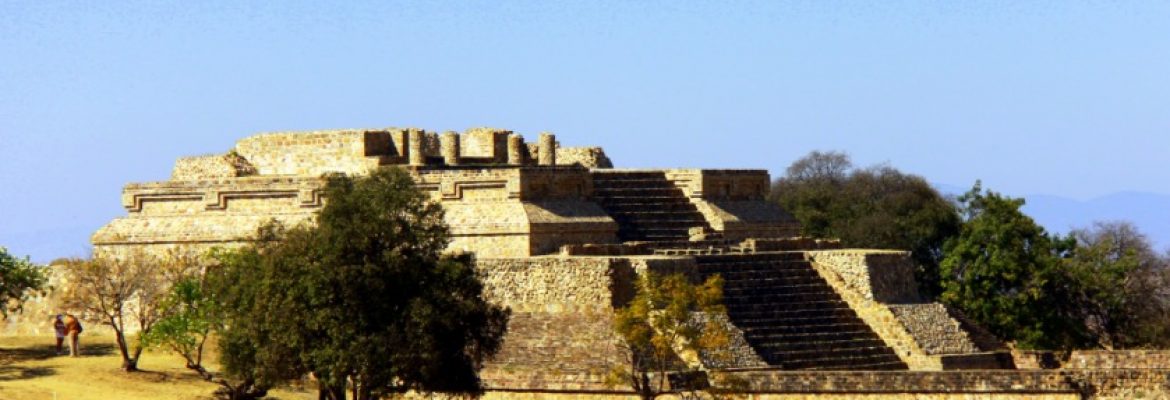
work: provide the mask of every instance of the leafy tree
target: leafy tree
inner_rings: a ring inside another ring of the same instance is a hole
[[[27,259],[20,259],[9,254],[6,248],[0,246],[0,314],[6,319],[9,312],[18,312],[22,309],[22,305],[30,293],[42,289],[46,283],[47,279],[42,268],[38,267]]]
[[[203,280],[193,277],[182,280],[173,285],[168,295],[163,299],[161,306],[165,314],[143,338],[144,342],[151,346],[163,347],[183,357],[186,362],[186,367],[195,371],[209,381],[214,378],[202,365],[204,347],[213,329],[217,325],[216,302],[207,292]]]
[[[736,385],[728,376],[717,374],[715,387],[711,387],[705,378],[693,379],[699,371],[690,366],[698,362],[697,357],[724,363],[731,358],[728,345],[730,335],[726,323],[726,310],[722,303],[722,280],[717,274],[700,285],[693,284],[682,273],[663,276],[648,271],[637,281],[637,293],[628,306],[617,310],[614,321],[615,331],[621,339],[621,352],[627,356],[626,364],[613,367],[607,379],[607,384],[614,387],[619,385],[630,386],[642,399],[653,399],[666,394],[683,395],[694,390],[718,394],[719,388]],[[672,375],[693,381],[680,385],[678,380],[672,385],[667,378]],[[690,364],[683,360],[688,357],[692,359]]]
[[[148,335],[157,321],[163,316],[161,303],[172,281],[194,273],[196,266],[190,259],[171,253],[164,255],[153,255],[140,251],[134,251],[120,256],[104,255],[88,259],[71,259],[63,262],[69,284],[63,296],[63,301],[66,305],[98,320],[114,330],[116,343],[122,359],[122,369],[127,372],[135,372],[144,347],[141,340],[129,341],[126,334],[128,326],[137,326],[140,336]]]
[[[1083,321],[1085,331],[1089,333],[1097,346],[1109,349],[1155,346],[1164,347],[1170,344],[1170,283],[1167,279],[1167,263],[1153,251],[1147,238],[1133,224],[1126,222],[1097,222],[1092,227],[1074,230],[1071,235],[1078,241],[1075,253],[1066,263],[1065,274],[1073,289],[1070,303]]]
[[[1020,210],[1025,200],[1006,197],[991,191],[984,191],[978,181],[971,190],[958,198],[965,219],[959,235],[946,242],[941,266],[943,283],[942,301],[957,307],[967,315],[1004,339],[1017,341],[1022,348],[1069,348],[1083,345],[1086,335],[1076,327],[1076,319],[1067,306],[1070,289],[1061,274],[1062,259],[1072,247],[1074,241],[1051,236]]]
[[[258,390],[311,371],[319,381],[319,398],[345,399],[347,386],[355,399],[372,399],[413,390],[421,392],[481,393],[482,389],[477,373],[485,358],[499,350],[509,311],[487,303],[470,255],[442,255],[450,236],[442,218],[442,208],[416,189],[410,175],[399,169],[387,168],[362,177],[329,176],[324,191],[327,202],[314,225],[284,229],[273,224],[262,229],[254,245],[227,254],[222,265],[211,270],[225,325],[220,341],[222,365],[230,378]]]
[[[942,258],[942,246],[945,241],[958,233],[960,218],[953,204],[941,195],[920,176],[906,174],[888,166],[854,169],[847,154],[836,152],[813,152],[789,166],[785,175],[774,182],[771,197],[801,222],[804,236],[840,239],[845,246],[910,250],[917,268],[917,277],[921,291],[929,299],[940,293],[938,265]]]

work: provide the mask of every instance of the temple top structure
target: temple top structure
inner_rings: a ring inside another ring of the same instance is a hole
[[[613,168],[612,164],[600,147],[561,147],[552,133],[540,133],[536,143],[526,142],[524,137],[512,131],[492,128],[471,128],[461,134],[451,131],[440,133],[413,128],[388,128],[384,129],[366,129],[263,133],[240,140],[232,151],[219,155],[179,158],[172,173],[172,180],[284,175],[313,176],[334,172],[361,174],[383,165],[398,165],[419,168],[560,165],[576,165],[588,168]]]
[[[311,222],[322,205],[323,176],[334,172],[358,177],[388,165],[406,169],[415,180],[418,188],[444,207],[445,219],[451,230],[450,250],[474,252],[481,257],[525,257],[555,254],[607,253],[650,252],[668,247],[723,246],[750,238],[772,238],[796,235],[800,227],[790,215],[766,199],[770,181],[766,170],[655,169],[643,170],[617,170],[600,147],[560,147],[553,134],[541,133],[533,144],[510,130],[474,127],[461,134],[451,131],[440,133],[412,128],[391,128],[265,133],[243,138],[225,154],[179,158],[168,181],[126,184],[121,201],[129,213],[99,229],[92,237],[96,253],[134,250],[204,252],[210,247],[246,244],[260,226],[273,219],[288,226]]]

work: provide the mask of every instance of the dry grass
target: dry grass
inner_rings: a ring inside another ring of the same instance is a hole
[[[77,358],[56,355],[54,339],[50,336],[44,337],[0,337],[0,400],[69,400],[106,399],[147,400],[164,399],[201,400],[208,399],[217,386],[201,380],[197,375],[186,369],[180,357],[160,351],[149,351],[144,354],[139,366],[144,371],[135,373],[126,373],[119,370],[120,360],[112,337],[83,334],[81,338],[82,356]],[[315,398],[315,394],[291,388],[284,388],[271,393],[274,398],[293,400]],[[211,370],[217,369],[213,353],[206,363]]]

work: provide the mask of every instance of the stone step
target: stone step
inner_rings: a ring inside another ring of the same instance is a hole
[[[768,274],[779,273],[799,273],[804,272],[816,274],[816,271],[805,261],[778,261],[769,263],[761,262],[728,263],[724,264],[698,264],[698,268],[701,273],[709,274],[720,273],[764,273]],[[753,254],[745,254],[744,256],[755,255]]]
[[[705,256],[697,258],[697,261],[702,264],[728,264],[783,261],[805,261],[803,252],[779,252],[777,253],[764,253],[748,255]]]
[[[645,195],[654,196],[675,196],[686,197],[681,189],[673,186],[654,186],[632,187],[618,186],[614,187],[604,186],[598,186],[594,185],[594,194],[609,197]]]
[[[653,216],[672,217],[683,215],[687,215],[689,217],[696,216],[704,220],[701,214],[696,212],[693,207],[665,208],[639,208],[619,209],[624,206],[616,206],[614,211],[620,214],[632,217],[640,217],[649,218]]]
[[[607,170],[605,171],[596,171],[592,172],[594,179],[603,179],[607,180],[616,179],[660,179],[665,180],[665,171],[641,170]]]
[[[836,352],[847,352],[851,350],[856,350],[856,354],[866,353],[881,354],[888,350],[883,341],[876,337],[845,337],[832,340],[820,340],[818,336],[809,336],[805,339],[796,338],[792,339],[769,340],[758,345],[762,349],[777,354],[793,355],[798,354],[808,354]],[[756,338],[748,337],[747,341],[751,342]]]
[[[681,248],[659,249],[655,249],[653,255],[688,255],[693,256],[700,255],[723,254],[737,251],[733,249],[713,247],[711,248]]]
[[[811,348],[799,350],[787,350],[777,349],[772,352],[771,347],[763,347],[766,359],[779,359],[783,362],[789,363],[799,360],[830,360],[836,358],[880,358],[890,356],[897,358],[893,351],[879,341],[865,345],[859,343],[855,346],[841,343],[839,347],[833,347],[827,344],[822,347]]]
[[[738,309],[739,306],[751,306],[763,309],[768,306],[773,306],[777,310],[804,310],[819,309],[824,310],[842,308],[848,308],[848,304],[839,299],[820,299],[796,303],[777,301],[760,301],[754,300],[749,297],[744,297],[730,298],[724,295],[724,303],[729,309],[736,308],[736,312],[749,312],[745,309]],[[760,312],[768,312],[766,310]]]
[[[698,213],[697,210],[690,201],[680,196],[624,196],[602,197],[595,194],[594,199],[604,207],[624,206],[631,207],[642,207],[640,208],[627,209],[630,211],[649,210],[655,210],[657,206],[664,205],[668,205],[687,206],[682,209]]]
[[[694,241],[686,240],[680,240],[669,242],[665,242],[655,243],[655,248],[696,248],[719,247],[728,247],[735,243],[722,239],[707,239]]]
[[[826,302],[836,300],[822,296],[813,296],[806,294],[796,294],[794,295],[774,295],[759,301],[752,301],[749,297],[745,298],[737,297],[733,299],[725,295],[724,305],[730,310],[737,312],[769,312],[790,309],[796,307],[804,308],[803,304],[822,301]],[[845,305],[838,305],[842,307]]]
[[[594,180],[593,188],[595,192],[599,190],[644,189],[675,189],[682,190],[671,182],[664,180],[634,180]]]
[[[828,317],[837,316],[835,317],[849,318],[854,317],[855,313],[849,307],[839,306],[832,308],[805,308],[791,309],[785,308],[772,310],[744,309],[734,307],[729,305],[727,306],[729,315],[738,320],[768,319],[785,318]]]
[[[822,282],[820,277],[814,273],[809,273],[791,272],[783,274],[751,272],[746,273],[742,272],[728,271],[729,272],[718,273],[723,279],[726,287],[736,286],[737,287],[759,287],[782,286],[794,284],[808,284],[818,282]]]
[[[688,229],[692,227],[701,227],[704,222],[690,219],[656,220],[621,220],[621,218],[615,218],[620,225],[626,225],[632,228],[636,228],[640,229],[645,228],[672,229]]]
[[[800,291],[812,287],[824,289],[831,288],[822,280],[818,280],[818,276],[796,272],[785,274],[776,274],[764,280],[766,278],[759,278],[758,280],[744,279],[724,279],[725,284],[724,286],[725,292],[734,291],[755,291],[755,293],[766,294],[774,292],[779,294],[783,294],[790,290],[796,290]]]
[[[810,280],[819,282],[823,281],[819,274],[815,271],[805,266],[794,265],[790,266],[781,266],[775,265],[769,268],[764,266],[758,269],[734,268],[721,271],[713,271],[707,268],[701,268],[700,272],[705,275],[720,275],[726,282],[775,282],[779,283],[794,280]]]
[[[833,315],[828,315],[824,316],[790,317],[755,318],[753,319],[740,319],[732,318],[732,322],[743,329],[752,328],[752,329],[773,327],[786,325],[799,326],[822,325],[830,325],[847,323],[852,322],[850,318],[844,318]]]
[[[766,337],[772,335],[790,334],[816,332],[825,332],[837,330],[849,331],[866,330],[870,329],[864,322],[858,321],[853,322],[835,322],[824,324],[781,325],[769,326],[761,326],[743,327],[742,329],[745,335],[751,334],[760,337]]]
[[[690,227],[686,226],[676,227],[661,227],[645,226],[628,225],[624,226],[619,226],[618,234],[620,236],[624,234],[629,235],[651,237],[664,237],[684,240],[689,237],[689,231]]]
[[[781,357],[764,358],[770,364],[779,365],[782,369],[801,370],[904,370],[908,369],[904,363],[893,354],[881,355],[845,356],[797,359]]]
[[[706,220],[696,213],[680,212],[666,212],[656,213],[634,212],[632,213],[616,213],[613,217],[618,223],[634,223],[649,224],[661,222],[668,223],[678,223],[705,224]]]
[[[651,227],[630,226],[620,227],[617,233],[621,237],[632,238],[625,241],[671,241],[686,240],[689,236],[690,227],[677,228],[671,229]],[[636,238],[645,238],[644,240],[634,239]],[[702,247],[693,247],[697,249]]]
[[[675,216],[686,215],[705,220],[694,208],[692,204],[688,203],[666,204],[631,204],[625,205],[603,204],[599,203],[602,207],[610,216],[614,217],[626,215],[643,215],[653,213]]]
[[[762,300],[761,302],[773,303],[783,303],[799,297],[804,298],[808,301],[815,301],[830,298],[836,294],[827,284],[822,282],[814,284],[810,284],[766,287],[744,287],[730,286],[724,287],[724,297],[749,296]]]
[[[748,312],[760,312],[808,310],[846,309],[849,305],[837,299],[824,297],[800,301],[792,301],[792,297],[804,295],[774,295],[765,299],[755,300],[747,296],[724,296],[724,305],[730,310],[741,313]]]
[[[774,342],[780,343],[787,342],[827,342],[827,340],[864,339],[871,339],[876,338],[873,332],[869,330],[867,326],[849,328],[832,325],[826,325],[823,329],[786,332],[780,333],[744,332],[744,338],[749,338],[755,342],[763,343]]]

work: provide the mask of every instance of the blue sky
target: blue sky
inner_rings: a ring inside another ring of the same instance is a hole
[[[1045,194],[1084,201],[1122,191],[1170,195],[1170,3],[1133,1],[839,2],[438,2],[88,2],[4,1],[0,7],[0,244],[38,259],[84,254],[88,234],[120,214],[119,192],[126,182],[166,179],[176,157],[226,151],[237,139],[259,131],[360,127],[411,126],[441,130],[493,125],[529,134],[553,130],[565,145],[602,145],[620,167],[753,167],[779,172],[794,159],[814,149],[847,151],[858,165],[886,163],[936,182],[964,187],[981,178],[987,187],[1013,195]]]

